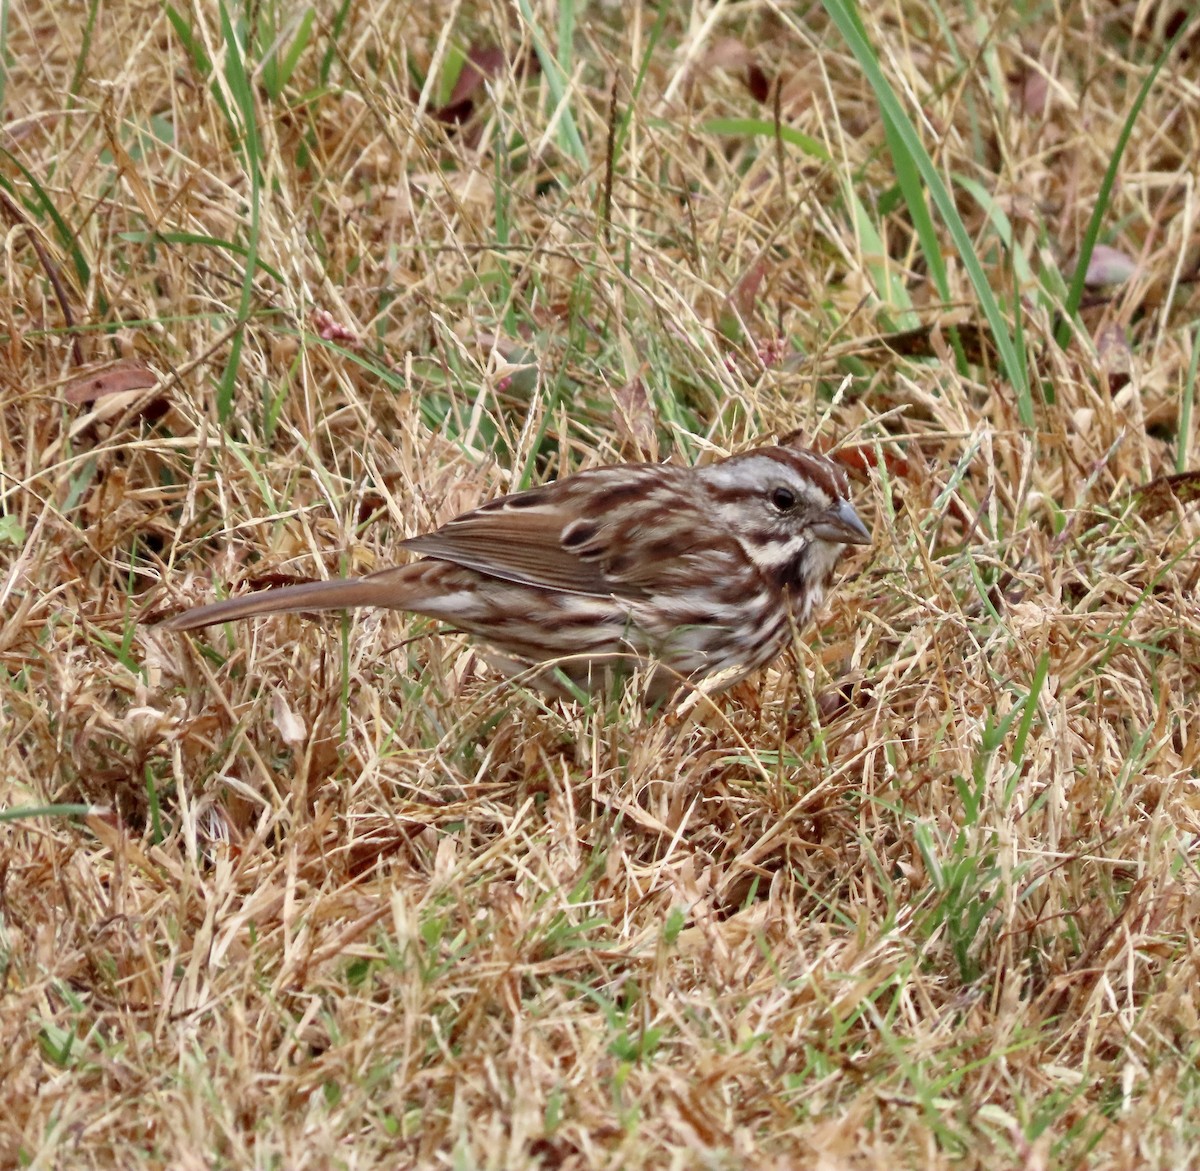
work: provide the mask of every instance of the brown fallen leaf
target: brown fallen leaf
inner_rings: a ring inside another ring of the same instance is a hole
[[[984,363],[985,357],[995,360],[997,354],[990,329],[984,325],[969,321],[965,321],[952,324],[937,322],[892,334],[883,335],[869,340],[868,345],[872,347],[882,346],[901,356],[920,357],[934,357],[939,356],[932,336],[937,330],[956,337],[967,361],[976,364]]]
[[[698,62],[698,68],[703,71],[721,69],[732,71],[746,68],[755,61],[755,55],[747,46],[734,37],[723,37],[715,40],[709,49]]]
[[[1092,288],[1124,283],[1136,272],[1136,262],[1126,253],[1116,248],[1101,244],[1095,244],[1088,262],[1084,283],[1087,287]]]
[[[850,446],[833,449],[834,439],[822,436],[807,440],[801,428],[780,436],[777,442],[782,445],[796,444],[809,446],[842,466],[856,480],[866,482],[877,466],[874,446]],[[915,472],[909,460],[894,452],[885,450],[882,454],[885,465],[891,478],[910,479]]]
[[[290,747],[303,742],[307,734],[305,723],[291,708],[282,692],[277,689],[274,693],[272,702],[273,720],[282,740]]]
[[[767,273],[767,265],[765,259],[759,256],[739,280],[729,296],[730,303],[744,321],[749,321],[753,316],[757,295]]]
[[[1100,329],[1095,339],[1100,368],[1106,379],[1109,393],[1114,394],[1125,387],[1129,382],[1133,369],[1133,353],[1125,329],[1116,323],[1109,323]]]
[[[1049,66],[1039,60],[1031,58],[1020,63],[1008,75],[1010,102],[1029,119],[1042,120],[1046,114],[1050,89]]]
[[[140,363],[124,361],[106,368],[95,369],[66,383],[63,393],[65,400],[74,405],[90,403],[114,394],[138,390],[149,389],[159,384],[158,376],[146,366]]]
[[[766,73],[756,61],[752,61],[747,68],[745,79],[746,85],[752,97],[761,104],[765,104],[769,97],[771,89],[771,82]]]
[[[654,462],[658,461],[659,453],[653,410],[642,379],[636,377],[625,384],[612,390],[614,408],[614,423],[619,434],[632,445],[639,458]]]
[[[430,115],[443,124],[457,126],[467,122],[474,114],[485,81],[497,76],[504,70],[507,60],[504,50],[496,46],[476,44],[469,49],[449,97],[444,104],[430,109]],[[519,77],[535,76],[540,67],[536,57],[526,52],[513,61],[513,73]]]
[[[463,63],[454,87],[442,111],[449,111],[472,98],[477,90],[482,86],[485,80],[499,73],[503,68],[505,61],[505,55],[502,49],[494,46],[473,46],[469,51],[466,59]]]
[[[1136,489],[1131,494],[1143,519],[1152,519],[1169,511],[1177,504],[1187,506],[1200,500],[1200,469],[1157,477]]]
[[[771,81],[754,52],[735,38],[727,37],[716,41],[710,49],[698,63],[698,69],[703,72],[721,68],[730,72],[742,71],[742,77],[748,91],[757,102],[766,104],[771,90]]]
[[[766,260],[760,256],[749,267],[738,280],[727,296],[716,323],[719,333],[729,341],[737,342],[743,339],[743,325],[749,326],[753,319],[757,296],[767,273]]]

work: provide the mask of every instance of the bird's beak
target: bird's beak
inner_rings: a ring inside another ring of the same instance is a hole
[[[870,544],[872,540],[870,532],[860,519],[850,501],[842,501],[819,517],[810,527],[810,531],[818,538],[827,542],[858,545]]]

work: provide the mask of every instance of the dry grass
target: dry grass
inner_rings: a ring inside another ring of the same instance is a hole
[[[243,64],[213,2],[135,5],[7,7],[0,534],[3,808],[90,803],[90,817],[48,813],[0,822],[1,1165],[131,1167],[1180,1167],[1200,1161],[1196,971],[1200,619],[1192,481],[1138,495],[1137,486],[1195,463],[1196,233],[1200,122],[1195,37],[1168,59],[1133,130],[1100,237],[1137,263],[1127,280],[1094,294],[1065,348],[1053,343],[1060,294],[1137,90],[1173,29],[1170,6],[1064,5],[865,5],[881,65],[951,189],[1009,325],[1018,284],[1035,425],[989,346],[966,272],[936,217],[949,296],[937,290],[885,146],[876,98],[822,9],[763,5],[632,7],[515,6],[321,5],[310,29],[272,0],[238,16]],[[462,641],[396,616],[266,620],[190,639],[158,635],[142,620],[225,587],[386,564],[396,541],[514,484],[620,458],[700,458],[794,426],[865,453],[859,498],[877,533],[794,658],[689,715],[647,716],[628,700],[586,709],[501,685]],[[465,49],[499,46],[507,63],[468,95],[465,125],[440,121]],[[156,376],[156,387],[92,399],[83,373],[120,359]],[[774,120],[773,79],[783,121],[826,153],[717,119]],[[618,118],[610,216],[605,216],[613,78]],[[538,44],[556,50],[564,77],[528,66]]]

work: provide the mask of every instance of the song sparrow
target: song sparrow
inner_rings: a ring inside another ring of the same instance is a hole
[[[870,535],[850,503],[844,470],[823,455],[792,446],[765,446],[696,469],[657,463],[601,467],[498,499],[457,517],[438,530],[400,543],[422,559],[353,579],[313,581],[201,606],[165,620],[164,629],[182,631],[259,614],[371,606],[414,611],[468,632],[506,653],[507,670],[538,665],[556,668],[584,689],[597,687],[613,661],[653,661],[651,692],[660,696],[684,679],[696,680],[734,667],[724,686],[773,660],[821,601],[844,545],[870,543]]]

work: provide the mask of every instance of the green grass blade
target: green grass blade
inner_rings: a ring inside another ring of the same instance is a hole
[[[4,108],[7,89],[7,82],[10,66],[9,37],[9,24],[10,6],[8,0],[0,0],[0,108]]]
[[[85,817],[100,812],[100,807],[91,805],[66,803],[37,806],[23,806],[0,810],[0,822],[4,822],[43,817]]]
[[[191,245],[219,249],[239,258],[249,259],[251,255],[250,249],[244,244],[200,233],[181,231],[133,231],[119,234],[119,238],[135,243],[157,242],[173,245]],[[255,261],[258,270],[279,283],[284,283],[284,277],[278,269],[268,265],[256,256]]]
[[[241,40],[234,28],[227,6],[222,2],[219,7],[222,31],[226,45],[226,81],[238,111],[240,127],[240,150],[251,184],[247,254],[238,308],[238,319],[243,325],[249,318],[252,306],[260,228],[262,175],[261,150],[257,129],[255,98],[246,67]],[[223,424],[231,414],[244,340],[244,327],[235,333],[231,344],[229,357],[219,381],[217,397],[218,417]]]
[[[1176,472],[1181,473],[1187,470],[1187,463],[1192,421],[1196,398],[1198,366],[1200,362],[1200,325],[1192,331],[1191,352],[1188,364],[1183,391],[1180,398],[1179,420],[1176,444]]]
[[[949,282],[937,232],[928,207],[919,169],[911,156],[904,148],[903,140],[892,118],[885,112],[883,121],[886,140],[891,153],[899,186],[911,218],[934,285],[944,302],[950,300]]]
[[[703,132],[719,135],[742,137],[761,137],[773,140],[778,137],[784,142],[799,149],[807,155],[827,163],[832,161],[830,154],[823,144],[810,136],[785,125],[778,126],[771,120],[746,118],[714,118],[701,123],[697,129]],[[670,125],[664,120],[658,123],[666,129]]]
[[[928,188],[929,194],[949,232],[973,287],[991,331],[1007,378],[1015,393],[1019,418],[1026,427],[1034,427],[1035,419],[1028,372],[1024,356],[1017,348],[971,239],[954,204],[953,199],[898,98],[883,73],[863,30],[851,0],[823,0],[824,5],[853,52],[879,102],[883,116],[895,132],[889,140],[898,144],[908,160],[904,165],[915,167]]]
[[[88,74],[88,59],[96,24],[99,6],[98,0],[90,0],[76,58],[75,65],[68,92],[74,97],[78,95],[80,88]]]
[[[1181,24],[1158,58],[1141,85],[1123,125],[1110,161],[1096,196],[1095,205],[1082,239],[1064,307],[1064,315],[1055,333],[1055,339],[1060,348],[1065,348],[1070,340],[1072,324],[1082,299],[1088,266],[1100,233],[1102,223],[1109,209],[1112,191],[1122,159],[1136,121],[1162,67],[1180,41],[1189,30],[1198,13],[1194,10]]]
[[[86,288],[91,279],[91,268],[78,242],[77,234],[69,227],[40,181],[17,157],[1,146],[0,156],[8,159],[21,173],[37,198],[37,204],[54,225],[60,246],[66,255],[70,256],[81,286]],[[21,198],[2,175],[0,178],[0,186],[16,200]]]
[[[560,65],[536,19],[530,0],[518,0],[519,9],[534,41],[534,47],[556,110],[561,109],[558,124],[558,136],[560,145],[566,154],[577,162],[581,169],[585,171],[590,167],[589,156],[578,130],[572,109],[566,100],[568,76]]]
[[[668,15],[674,7],[669,0],[660,0],[655,22],[648,36],[631,91],[628,105],[620,123],[614,143],[614,165],[621,156],[624,143],[628,135],[634,111],[647,74],[654,51],[660,40],[666,25]]]

